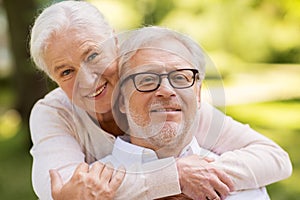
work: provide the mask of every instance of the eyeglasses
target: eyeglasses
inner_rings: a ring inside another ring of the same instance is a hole
[[[165,74],[160,74],[149,72],[143,72],[130,75],[127,77],[122,81],[120,86],[122,87],[123,84],[130,79],[132,79],[135,87],[137,91],[142,92],[151,92],[156,90],[159,88],[162,81],[162,77],[166,76],[170,84],[173,88],[179,89],[183,89],[191,87],[194,83],[196,78],[199,79],[199,76],[195,76],[200,72],[196,69],[178,69]]]

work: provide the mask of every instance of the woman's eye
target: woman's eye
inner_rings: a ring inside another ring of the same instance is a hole
[[[63,77],[67,76],[74,70],[69,69],[65,70],[61,73],[62,78]]]
[[[91,61],[96,58],[99,54],[98,53],[95,53],[91,54],[89,57],[88,55],[87,61]]]

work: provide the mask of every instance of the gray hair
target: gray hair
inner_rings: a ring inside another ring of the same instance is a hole
[[[201,75],[200,76],[202,80],[204,79],[205,69],[206,62],[204,53],[200,46],[193,40],[187,36],[167,28],[160,27],[154,26],[149,27],[144,27],[127,33],[126,37],[122,36],[124,41],[120,46],[119,72],[120,77],[125,71],[129,64],[130,59],[134,56],[139,49],[146,48],[158,48],[154,46],[157,42],[168,39],[174,39],[179,42],[186,47],[192,58],[193,59],[188,61],[196,68],[198,69]],[[185,60],[187,58],[181,57]]]
[[[100,34],[104,37],[111,37],[113,34],[113,30],[106,21],[103,16],[101,12],[95,7],[91,4],[86,2],[80,1],[65,1],[56,3],[44,9],[40,15],[36,19],[31,31],[30,49],[31,57],[35,63],[38,68],[43,71],[50,76],[48,67],[46,65],[44,59],[44,54],[47,47],[47,41],[53,34],[57,34],[70,28],[80,31],[86,31],[90,30]]]

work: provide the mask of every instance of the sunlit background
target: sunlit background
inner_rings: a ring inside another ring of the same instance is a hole
[[[189,35],[199,43],[210,58],[217,72],[208,73],[207,85],[216,85],[221,86],[225,93],[225,106],[216,99],[213,104],[221,107],[226,113],[239,121],[249,124],[256,130],[277,142],[290,154],[294,168],[293,175],[288,179],[268,186],[268,190],[272,200],[287,200],[299,199],[300,193],[299,185],[300,177],[300,142],[298,138],[300,127],[300,0],[181,0],[95,0],[90,2],[98,7],[118,33],[147,25],[157,25],[164,26]],[[27,34],[17,35],[18,30],[15,25],[18,20],[22,22],[22,17],[17,18],[25,7],[31,15],[27,13],[22,15],[29,17],[37,14],[39,10],[51,2],[44,0],[0,0],[0,126],[0,199],[36,199],[32,190],[30,177],[32,160],[28,152],[31,146],[28,128],[28,117],[30,109],[34,102],[53,87],[53,83],[40,75],[33,67],[29,59],[26,45],[28,38],[28,24],[24,30]],[[18,55],[18,48],[24,49],[25,56]],[[37,82],[28,84],[32,79]],[[32,24],[32,17],[28,21]],[[20,63],[23,58],[24,64]]]

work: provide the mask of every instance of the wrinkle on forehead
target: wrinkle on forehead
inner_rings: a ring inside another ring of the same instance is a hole
[[[169,51],[182,56],[191,56],[191,55],[188,49],[179,41],[175,39],[171,38],[167,38],[164,40],[153,42],[152,46],[154,47],[161,48],[163,50]]]
[[[169,50],[163,49],[151,48],[147,48],[145,49],[141,49],[136,52],[130,59],[128,67],[123,67],[127,69],[124,69],[122,75],[134,72],[151,71],[155,72],[160,71],[173,70],[181,68],[193,68],[193,67],[192,63],[176,53],[168,51]]]
[[[160,40],[154,41],[145,45],[143,45],[141,49],[144,48],[151,48],[167,52],[172,53],[172,54],[181,58],[187,61],[192,60],[192,55],[188,48],[187,47],[179,41],[177,39],[168,37],[168,38],[163,39],[163,38]]]
[[[53,32],[47,40],[47,44],[44,49],[44,59],[50,55],[51,59],[51,66],[56,65],[62,65],[69,64],[63,62],[80,62],[86,55],[91,49],[100,49],[101,45],[105,39],[98,34],[95,34],[91,32],[85,31],[79,31],[76,29],[62,29],[64,30]],[[48,65],[50,68],[49,62]]]
[[[150,41],[141,45],[138,50],[134,50],[134,49],[128,51],[129,57],[128,55],[129,58],[125,65],[120,67],[120,74],[124,74],[125,71],[128,71],[128,68],[131,68],[138,65],[135,64],[137,55],[144,54],[144,57],[142,58],[143,62],[148,63],[146,62],[152,63],[157,61],[159,57],[161,57],[163,53],[164,54],[173,54],[172,58],[168,58],[168,56],[165,56],[164,60],[161,62],[165,63],[167,62],[172,63],[173,61],[175,65],[177,61],[178,62],[180,63],[184,61],[188,63],[192,66],[194,62],[194,60],[193,56],[188,48],[179,41],[174,38],[173,38],[167,37],[169,38],[161,39],[163,40]],[[161,55],[157,55],[153,56],[150,54],[154,54],[158,52],[161,54]],[[124,59],[127,60],[127,58]],[[176,60],[180,60],[180,62],[179,61]]]

